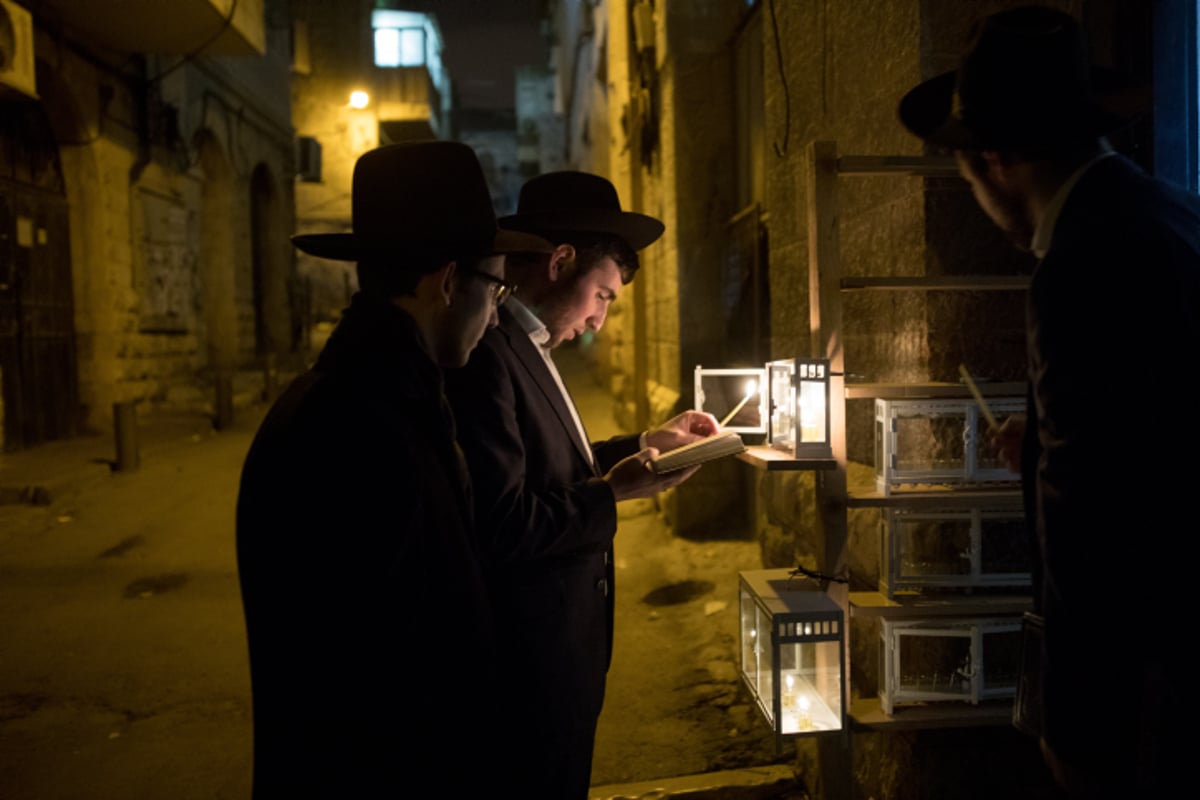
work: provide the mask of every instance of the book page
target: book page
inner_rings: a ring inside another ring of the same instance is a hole
[[[739,434],[733,431],[727,431],[692,442],[673,450],[662,453],[649,463],[657,475],[685,468],[711,460],[739,453],[745,450],[744,444]]]

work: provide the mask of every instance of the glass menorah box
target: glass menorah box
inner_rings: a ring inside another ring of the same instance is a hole
[[[934,703],[964,703],[976,705],[984,701],[1010,699],[1015,695],[1020,663],[1021,617],[973,618],[944,618],[913,620],[900,620],[883,617],[881,621],[881,668],[880,705],[885,714],[894,715],[897,706]]]
[[[876,490],[886,495],[899,486],[910,484],[977,484],[995,482],[1019,483],[1020,475],[1003,466],[995,449],[989,445],[986,434],[986,422],[973,399],[943,399],[899,400],[877,399],[875,405],[875,454]],[[995,398],[988,401],[995,416],[1002,419],[1010,414],[1025,412],[1024,398]]]
[[[880,591],[892,600],[898,593],[924,593],[1003,587],[1028,587],[1031,583],[1031,565],[1030,538],[1026,528],[1020,494],[979,507],[935,509],[886,508],[881,515]]]
[[[777,749],[785,736],[809,735],[841,731],[845,726],[843,694],[845,663],[845,631],[843,611],[814,581],[793,574],[789,569],[739,571],[740,646],[741,676],[766,719],[776,733]]]
[[[796,458],[832,458],[829,409],[830,383],[829,359],[789,358],[766,363],[768,385],[769,415],[768,441],[771,447],[791,454]]]
[[[766,434],[768,417],[767,372],[765,368],[707,368],[697,365],[694,371],[695,408],[712,414],[723,423],[723,428],[743,434]]]

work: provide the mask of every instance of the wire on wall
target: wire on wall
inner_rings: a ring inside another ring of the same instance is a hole
[[[231,25],[238,6],[238,0],[233,0],[228,13],[219,29],[210,36],[198,46],[184,56],[177,62],[147,81],[147,84],[152,84],[160,81],[181,67],[192,62],[198,57],[223,34]]]
[[[768,5],[770,10],[778,71],[783,90],[784,104],[784,124],[783,143],[782,148],[777,140],[773,144],[774,150],[778,158],[786,158],[790,133],[790,96],[785,73],[778,25],[776,16],[774,0],[768,0]]]

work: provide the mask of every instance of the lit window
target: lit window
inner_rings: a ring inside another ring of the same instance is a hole
[[[377,28],[374,33],[375,41],[375,64],[381,67],[396,67],[421,66],[425,64],[425,34],[422,28]]]

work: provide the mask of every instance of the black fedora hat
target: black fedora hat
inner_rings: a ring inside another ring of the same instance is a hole
[[[635,252],[658,240],[664,231],[664,223],[648,215],[622,210],[616,190],[612,183],[603,177],[588,173],[567,170],[548,173],[530,179],[521,187],[516,214],[499,218],[499,223],[503,228],[547,236],[553,239],[555,233],[606,233],[621,237]]]
[[[1028,5],[995,14],[984,19],[957,70],[928,80],[906,93],[899,106],[899,119],[911,132],[930,143],[956,149],[1000,149],[1031,152],[1085,142],[1113,132],[1132,121],[1145,108],[1146,93],[1127,84],[1116,72],[1090,63],[1083,27],[1071,14],[1047,7]]]
[[[448,141],[422,141],[382,146],[361,155],[355,165],[352,183],[352,233],[303,234],[290,237],[295,246],[306,253],[328,259],[354,261],[370,255],[398,256],[469,257],[505,253],[553,251],[550,243],[536,236],[499,229],[485,177],[475,152],[465,144]]]

